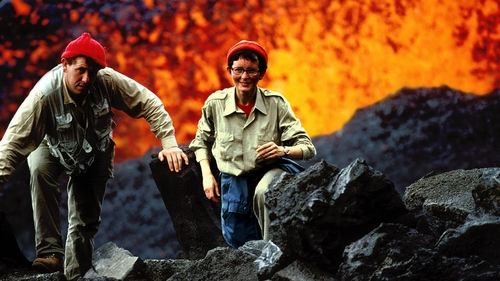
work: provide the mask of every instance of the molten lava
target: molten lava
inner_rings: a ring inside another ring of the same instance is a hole
[[[287,97],[308,132],[313,136],[331,133],[341,128],[357,109],[377,102],[403,87],[431,87],[445,85],[470,93],[485,94],[500,86],[500,38],[499,34],[500,4],[498,0],[446,0],[437,2],[432,0],[282,0],[270,1],[254,0],[128,1],[124,3],[79,0],[68,3],[45,4],[40,1],[33,4],[20,0],[14,0],[0,7],[0,27],[0,69],[6,82],[0,86],[0,130],[2,134],[17,107],[37,80],[58,62],[60,54],[66,44],[84,31],[88,31],[107,48],[110,66],[142,83],[160,97],[173,118],[179,143],[187,143],[193,138],[203,101],[211,92],[232,85],[225,69],[225,53],[230,46],[241,39],[256,40],[267,48],[269,55],[269,70],[260,86],[280,91]],[[145,121],[132,119],[117,112],[118,126],[114,134],[117,145],[117,160],[140,156],[151,147],[159,145]]]

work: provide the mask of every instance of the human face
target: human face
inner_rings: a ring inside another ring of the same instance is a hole
[[[262,79],[263,76],[264,75],[258,72],[259,68],[258,62],[254,62],[243,58],[238,58],[240,59],[234,61],[232,65],[231,74],[236,90],[239,95],[244,95],[246,96],[255,94],[256,89],[257,87],[258,81]],[[256,70],[257,74],[253,76],[249,75],[247,71],[245,71],[241,74],[238,74],[234,71],[232,69]]]
[[[70,64],[69,60],[63,59],[62,60],[64,75],[64,80],[69,91],[74,94],[81,94],[86,92],[94,81],[97,75],[99,69],[91,63],[90,63],[86,57],[78,57]]]

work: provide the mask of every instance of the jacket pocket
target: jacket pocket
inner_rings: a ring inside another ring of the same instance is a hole
[[[73,116],[69,113],[64,114],[56,116],[56,125],[57,135],[51,139],[54,146],[59,146],[63,150],[68,153],[73,153],[77,150],[78,144],[77,131],[78,129],[76,124],[73,124]]]
[[[217,156],[224,160],[230,160],[234,158],[238,151],[237,149],[238,145],[237,140],[234,135],[231,134],[226,132],[219,132],[217,135],[216,139],[215,156]]]
[[[98,149],[103,152],[108,148],[111,141],[112,131],[113,125],[112,114],[111,109],[107,100],[103,98],[102,102],[93,104],[90,106],[92,107],[94,124],[93,128],[96,134],[98,139],[96,144]]]

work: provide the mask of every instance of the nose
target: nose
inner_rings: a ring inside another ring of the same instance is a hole
[[[84,73],[83,72],[82,78],[82,82],[88,83],[90,80],[90,76],[88,72],[88,71]]]
[[[241,77],[245,77],[244,76],[247,78],[250,77],[250,76],[246,70],[242,72],[244,73],[241,74]]]

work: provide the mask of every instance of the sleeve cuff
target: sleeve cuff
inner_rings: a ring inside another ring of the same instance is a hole
[[[307,160],[313,158],[316,154],[314,148],[312,149],[306,145],[302,144],[299,144],[299,146],[302,151],[302,158],[303,160]]]
[[[196,161],[199,162],[202,160],[206,159],[210,159],[210,155],[208,151],[209,150],[203,149],[199,149],[195,151]]]
[[[166,137],[162,139],[161,138],[161,142],[163,149],[167,149],[173,147],[177,147],[178,145],[175,136],[168,136],[170,137]]]

